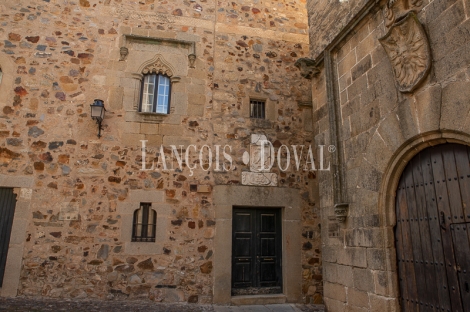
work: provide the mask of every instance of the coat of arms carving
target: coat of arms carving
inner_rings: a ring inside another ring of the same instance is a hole
[[[426,77],[431,67],[431,54],[427,36],[414,11],[409,13],[393,25],[385,36],[379,39],[387,54],[391,62],[394,73],[398,86],[399,91],[404,92],[412,92]]]
[[[423,0],[389,0],[387,4],[385,5],[384,9],[385,25],[388,29],[395,22],[400,20],[411,11],[418,12],[422,8],[423,4]]]

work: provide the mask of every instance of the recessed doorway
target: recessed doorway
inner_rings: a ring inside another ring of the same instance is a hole
[[[282,258],[281,212],[281,209],[248,207],[235,207],[233,211],[232,240],[232,296],[243,295],[278,294],[282,293],[282,272],[281,268]]]

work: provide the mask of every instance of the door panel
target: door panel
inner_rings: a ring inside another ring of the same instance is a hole
[[[275,233],[276,227],[276,215],[274,214],[268,214],[265,213],[261,214],[261,227],[260,231],[266,233],[270,232],[271,233]]]
[[[278,293],[282,293],[281,262],[281,228],[280,209],[242,208],[234,208],[233,212],[232,261],[232,295]]]
[[[233,287],[240,288],[250,287],[254,285],[253,272],[255,268],[253,259],[254,255],[254,236],[253,223],[255,216],[253,211],[245,210],[238,211],[234,211],[233,218],[232,267],[232,283]]]
[[[269,261],[261,260],[260,263],[260,278],[262,285],[267,286],[275,286],[276,280],[276,269],[275,265],[276,265],[274,261]]]
[[[237,241],[235,245],[236,247],[234,251],[234,256],[237,257],[251,257],[251,245],[252,239],[250,238],[242,238],[240,237],[236,239]]]
[[[236,266],[235,271],[234,269],[235,274],[233,277],[234,283],[235,283],[243,285],[249,282],[251,286],[251,278],[252,274],[251,270],[252,264],[248,259],[246,262],[239,262],[235,264]]]
[[[13,220],[14,213],[16,202],[16,196],[13,192],[13,188],[0,188],[0,287],[2,286],[9,245],[11,231]]]
[[[461,298],[463,302],[463,308],[465,312],[470,312],[470,305],[467,303],[470,303],[470,268],[469,264],[470,258],[470,247],[468,235],[470,223],[459,223],[451,225],[451,229],[453,240],[454,246],[460,246],[454,249],[456,261],[456,268],[459,282]]]
[[[431,254],[427,257],[434,260],[435,284],[434,284],[437,290],[437,296],[434,297],[434,307],[447,311],[451,309],[449,292],[444,287],[447,282],[447,273],[445,264],[444,251],[442,245],[441,227],[439,213],[436,200],[436,193],[433,181],[433,172],[431,156],[431,152],[428,148],[420,154],[421,158],[422,177],[424,185],[424,196],[425,200],[422,204],[424,212],[426,211],[425,219],[429,228],[429,237],[431,250]],[[422,188],[418,188],[417,191],[421,192]],[[422,224],[426,227],[426,222]]]
[[[275,257],[276,248],[275,247],[275,238],[261,238],[261,242],[260,255],[262,257]]]
[[[234,225],[234,231],[238,233],[244,232],[245,233],[251,233],[252,229],[252,213],[248,212],[239,212],[241,213],[236,213],[234,216],[235,220]]]
[[[466,221],[470,219],[468,213],[470,202],[470,178],[469,147],[455,144],[444,144],[423,150],[410,161],[401,176],[396,195],[396,210],[397,222],[395,230],[399,283],[401,294],[401,303],[404,311],[437,311],[470,312],[470,281],[467,277],[470,260],[470,235]]]

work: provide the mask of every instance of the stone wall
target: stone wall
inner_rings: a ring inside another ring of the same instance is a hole
[[[309,0],[307,6],[308,6],[309,32],[311,57],[318,58],[321,53],[344,29],[348,24],[361,10],[368,1],[369,0],[336,0],[332,1],[314,0]]]
[[[10,176],[24,175],[34,177],[30,211],[31,223],[27,226],[21,273],[18,295],[54,297],[147,298],[157,301],[213,302],[213,266],[215,223],[212,186],[225,184],[235,186],[241,184],[241,172],[250,169],[242,161],[243,153],[250,148],[250,134],[263,133],[278,149],[281,145],[308,144],[312,142],[312,108],[304,104],[311,102],[311,85],[301,77],[293,62],[309,55],[305,1],[266,1],[254,4],[250,1],[152,1],[91,0],[69,1],[50,0],[45,1],[19,1],[0,4],[0,33],[4,39],[0,44],[0,64],[3,74],[0,90],[0,137],[1,173]],[[302,277],[302,301],[319,303],[322,299],[319,219],[317,212],[316,172],[291,171],[283,172],[275,166],[272,171],[279,175],[278,187],[296,189],[301,198],[302,224]],[[174,73],[171,110],[168,116],[145,116],[137,112],[140,67],[159,58]],[[162,143],[165,147],[164,153],[170,157],[169,145],[196,145],[198,150],[204,145],[230,145],[234,170],[218,172],[188,169],[199,164],[198,154],[192,154],[180,171],[140,170],[162,157],[159,148]],[[132,212],[142,201],[151,203],[157,214],[157,242],[148,247],[129,242]],[[96,98],[103,98],[107,110],[101,140],[96,137],[97,125],[90,117],[89,105]],[[259,121],[249,118],[249,98],[267,100],[267,120]],[[147,140],[147,159],[142,159],[140,140]],[[186,56],[192,53],[197,56],[193,68]],[[129,54],[121,58],[120,47],[128,47]]]
[[[413,53],[403,56],[403,60],[393,65],[379,41],[392,26],[384,13],[384,1],[372,8],[370,12],[355,28],[344,30],[350,33],[330,50],[332,63],[330,72],[324,63],[319,64],[321,72],[313,83],[314,106],[313,119],[316,144],[332,142],[330,117],[334,112],[334,104],[338,108],[336,128],[341,149],[340,162],[340,171],[345,202],[349,203],[349,212],[346,222],[341,226],[337,237],[332,230],[336,226],[330,217],[335,217],[334,204],[338,204],[331,189],[338,189],[333,177],[321,176],[319,180],[320,202],[322,213],[322,248],[324,280],[324,300],[329,311],[399,311],[397,272],[394,232],[395,218],[395,193],[400,175],[406,164],[416,153],[427,146],[448,142],[470,143],[469,88],[470,84],[468,47],[469,9],[468,1],[423,1],[416,7],[418,20],[423,26],[429,40],[431,55],[424,55],[424,59],[432,58],[430,73],[410,92],[400,92],[394,72],[399,64],[404,64]],[[312,42],[313,51],[324,46],[321,42]],[[336,30],[322,34],[322,38],[329,38]],[[327,89],[328,78],[333,82],[333,89]],[[313,10],[315,1],[311,1],[308,6]],[[403,1],[395,1],[396,5],[403,5]]]

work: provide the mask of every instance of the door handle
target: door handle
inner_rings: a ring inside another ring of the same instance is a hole
[[[441,219],[441,223],[440,225],[441,229],[446,230],[445,219],[445,215],[443,211],[441,211],[440,214]]]

